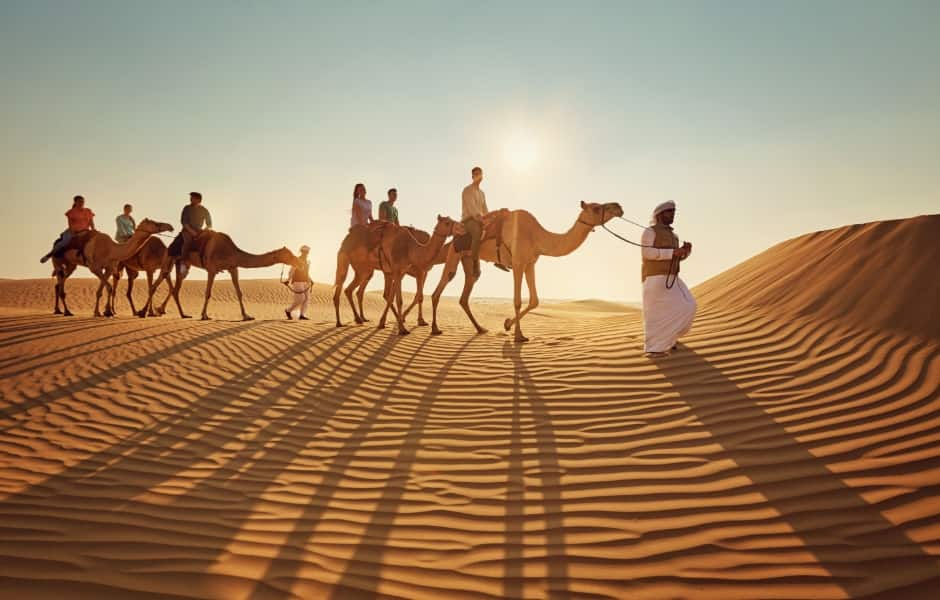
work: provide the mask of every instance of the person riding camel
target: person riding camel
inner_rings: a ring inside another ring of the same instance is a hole
[[[84,206],[85,200],[80,194],[73,197],[73,207],[65,213],[68,221],[68,227],[59,237],[54,243],[52,249],[40,259],[40,263],[45,263],[55,254],[65,249],[76,236],[87,231],[95,231],[94,218],[95,214],[92,210]]]
[[[361,183],[357,183],[354,188],[350,226],[353,227],[359,225],[366,226],[373,223],[372,212],[372,202],[366,198],[366,189],[365,185]]]
[[[461,222],[466,232],[470,235],[471,245],[471,256],[473,267],[473,275],[476,279],[481,276],[481,271],[479,255],[481,242],[483,237],[485,224],[490,220],[485,194],[480,187],[483,177],[483,170],[478,165],[471,169],[472,182],[462,190],[462,213]],[[510,270],[498,262],[494,265],[505,271]]]
[[[212,229],[211,213],[202,205],[202,195],[198,192],[190,192],[190,204],[184,207],[181,214],[181,221],[182,229],[181,236],[182,242],[177,257],[177,263],[181,263],[180,272],[185,276],[187,267],[184,261],[188,256],[194,242],[206,232]]]
[[[394,223],[395,225],[399,225],[399,219],[398,210],[396,206],[397,198],[397,188],[390,188],[387,193],[388,199],[379,204],[379,220]]]
[[[136,223],[134,219],[131,215],[133,208],[131,204],[124,204],[122,213],[116,217],[116,232],[114,238],[118,243],[123,243],[132,237],[136,228]]]

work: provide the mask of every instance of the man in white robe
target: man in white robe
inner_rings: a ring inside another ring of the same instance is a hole
[[[676,347],[677,340],[691,329],[697,305],[691,293],[682,280],[678,278],[679,263],[690,255],[692,246],[688,241],[680,247],[678,238],[671,228],[675,215],[675,202],[668,201],[657,206],[653,212],[650,227],[645,230],[641,238],[643,297],[643,313],[645,338],[644,349],[648,356],[654,358],[666,356]]]
[[[309,320],[306,314],[309,302],[310,294],[310,289],[312,284],[309,274],[309,262],[308,255],[310,248],[305,245],[300,248],[300,255],[296,263],[291,269],[289,273],[288,279],[285,283],[293,293],[293,303],[284,311],[288,320],[292,320],[292,313],[296,310],[300,310],[298,320]]]

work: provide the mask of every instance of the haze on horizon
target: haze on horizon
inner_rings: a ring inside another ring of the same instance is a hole
[[[113,235],[114,217],[126,201],[135,205],[135,215],[175,224],[191,190],[202,192],[215,224],[249,252],[310,244],[314,280],[332,283],[336,250],[348,226],[352,185],[363,181],[376,208],[390,186],[398,188],[401,222],[430,230],[436,213],[459,218],[459,198],[473,165],[483,166],[489,206],[529,209],[548,230],[564,231],[576,220],[579,201],[619,201],[628,217],[644,223],[654,205],[669,198],[678,202],[677,232],[696,246],[681,275],[691,287],[778,242],[811,231],[862,222],[940,212],[940,50],[938,2],[803,2],[535,3],[380,2],[243,4],[222,3],[24,2],[0,2],[0,76],[4,82],[0,158],[5,233],[0,239],[0,277],[47,277],[50,269],[37,261],[60,231],[73,194],[84,194],[100,229]],[[539,296],[633,301],[640,297],[639,253],[598,229],[574,255],[538,262]],[[474,292],[481,297],[511,296],[511,277],[489,266]],[[636,240],[640,231],[623,222],[611,226]],[[245,272],[243,277],[277,277],[275,268]]]

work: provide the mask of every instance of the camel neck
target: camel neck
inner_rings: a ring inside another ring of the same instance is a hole
[[[272,251],[261,254],[254,254],[243,251],[239,249],[237,252],[237,266],[247,268],[258,268],[272,266],[278,262],[275,256],[277,251]]]
[[[117,260],[123,261],[128,259],[135,255],[143,246],[151,234],[149,233],[135,230],[131,237],[122,243],[114,242],[116,249]]]
[[[570,254],[581,245],[594,228],[578,220],[565,233],[561,234],[548,231],[540,227],[535,236],[535,244],[539,254],[549,256],[558,257]]]
[[[413,260],[414,263],[423,267],[427,266],[433,261],[444,244],[447,236],[433,231],[426,245],[417,247],[414,253]]]

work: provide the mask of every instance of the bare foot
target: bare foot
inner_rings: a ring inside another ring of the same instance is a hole
[[[664,358],[669,356],[669,352],[645,352],[645,357],[652,359]]]

